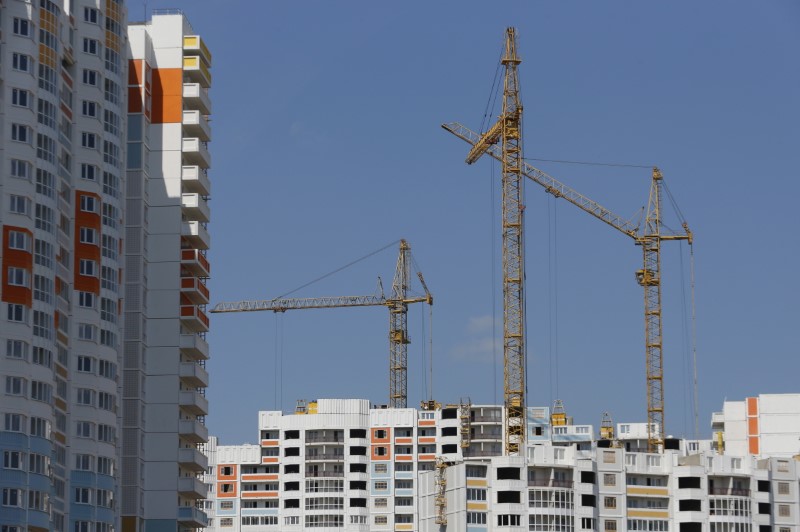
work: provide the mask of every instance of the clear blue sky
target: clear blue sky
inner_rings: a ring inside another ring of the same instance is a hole
[[[469,396],[475,404],[502,400],[501,335],[499,189],[488,160],[468,168],[463,162],[468,146],[438,127],[455,119],[477,130],[487,102],[506,26],[518,27],[526,157],[658,165],[696,237],[695,247],[700,430],[707,436],[709,417],[724,401],[759,393],[797,392],[800,360],[796,336],[800,319],[798,172],[800,165],[800,5],[792,1],[754,2],[263,2],[155,1],[148,8],[181,7],[213,52],[212,302],[275,297],[402,237],[407,239],[436,299],[433,315],[434,397],[445,403]],[[597,424],[606,409],[617,422],[646,420],[642,293],[633,276],[641,264],[641,251],[629,239],[530,183],[526,189],[529,405],[549,405],[558,395],[577,423]],[[384,308],[213,315],[209,427],[225,443],[256,441],[258,409],[293,409],[296,398],[360,397],[384,404],[388,394],[388,315]],[[692,435],[691,360],[688,247],[667,243],[663,263],[667,431],[676,435]],[[646,201],[650,170],[541,163],[534,164],[621,214],[632,217]],[[373,294],[378,274],[388,288],[397,256],[393,247],[294,296]],[[425,397],[422,347],[430,336],[427,312],[418,305],[410,310],[409,405]],[[131,19],[141,19],[145,7],[130,2]],[[276,379],[276,357],[281,355],[284,369]]]

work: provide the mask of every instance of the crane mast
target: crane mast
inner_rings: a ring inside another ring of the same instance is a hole
[[[389,309],[390,319],[389,339],[390,345],[390,390],[389,397],[391,408],[405,408],[407,404],[407,347],[410,342],[408,334],[407,319],[408,304],[423,302],[433,305],[433,297],[429,291],[421,272],[417,271],[417,276],[425,292],[424,296],[409,296],[411,272],[411,248],[406,240],[400,240],[399,254],[390,297],[386,299],[381,288],[379,294],[374,295],[309,298],[283,298],[268,300],[250,300],[218,303],[212,308],[211,313],[223,313],[261,311],[284,312],[288,310],[373,306],[384,306]]]
[[[519,95],[518,65],[521,61],[517,54],[516,31],[512,26],[506,30],[505,51],[501,62],[505,69],[502,112],[496,123],[481,137],[476,140],[466,159],[467,164],[473,164],[485,153],[491,150],[498,151],[502,166],[502,249],[504,332],[504,402],[506,410],[505,431],[505,455],[517,455],[523,451],[525,436],[525,395],[526,353],[525,349],[524,228],[522,133],[521,120],[523,110]],[[499,142],[501,146],[499,150],[493,145]]]

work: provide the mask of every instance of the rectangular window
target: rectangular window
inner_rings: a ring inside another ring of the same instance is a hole
[[[28,309],[24,305],[18,304],[7,304],[7,317],[8,321],[16,322],[21,323],[27,323],[28,313]]]
[[[97,180],[99,173],[99,168],[94,165],[83,163],[81,165],[81,178],[84,179],[93,181]]]
[[[30,162],[17,159],[11,159],[11,169],[10,173],[12,177],[23,179],[30,179],[32,176],[32,165]]]
[[[87,85],[94,86],[98,86],[99,82],[99,73],[96,71],[88,69],[83,69],[82,74],[82,82]]]
[[[96,118],[98,115],[97,107],[98,107],[96,102],[86,100],[82,100],[82,116],[92,117]]]
[[[115,443],[116,437],[116,429],[110,425],[98,424],[98,441],[110,443]]]
[[[76,424],[76,436],[82,438],[94,438],[94,424],[90,422],[84,421],[77,421]]]
[[[96,261],[88,259],[80,259],[79,266],[79,271],[80,275],[96,277],[97,275],[97,268]]]
[[[37,103],[37,121],[41,124],[55,130],[56,128],[56,109],[55,105],[44,99],[40,98]]]
[[[82,132],[81,141],[81,146],[85,148],[93,149],[97,149],[98,140],[96,134],[87,132]]]
[[[23,496],[24,492],[20,489],[8,488],[3,488],[2,493],[2,505],[9,507],[22,507],[23,503]]]
[[[86,388],[78,388],[76,391],[76,400],[77,404],[81,405],[90,406],[94,406],[95,400],[95,390]]]
[[[97,241],[96,230],[92,228],[82,227],[79,230],[79,234],[80,242],[86,244],[92,244],[96,245],[98,243]],[[84,275],[94,275],[94,273],[81,273]],[[85,199],[85,196],[81,197]]]
[[[104,114],[104,131],[116,136],[119,136],[120,120],[119,116],[110,110],[106,109],[103,114]]]
[[[6,343],[6,356],[10,358],[15,358],[20,359],[27,360],[29,344],[22,340],[18,340],[8,339]]]
[[[91,492],[92,490],[90,488],[76,487],[74,493],[74,502],[80,504],[92,504]]]
[[[10,230],[8,234],[9,236],[9,248],[29,252],[31,251],[31,246],[29,234],[19,231]]]
[[[97,328],[95,325],[84,323],[78,323],[78,335],[79,339],[89,341],[96,341],[97,335]]]
[[[12,140],[29,144],[31,141],[31,131],[29,127],[22,124],[12,123],[12,132],[11,136]]]
[[[30,210],[31,200],[24,196],[17,195],[11,194],[9,197],[9,211],[12,213],[24,215],[30,215]]]
[[[39,311],[34,310],[33,315],[33,332],[34,336],[38,336],[44,338],[51,339],[53,335],[53,319],[52,315]]]
[[[118,84],[107,78],[104,83],[104,96],[106,101],[115,105],[119,105],[120,101],[120,88]]]
[[[604,523],[604,530],[609,532],[618,530],[617,529],[617,522],[614,520],[605,520]]]
[[[96,302],[96,298],[95,294],[90,292],[78,291],[78,306],[85,308],[95,308]]]
[[[89,454],[75,454],[75,469],[83,471],[93,471],[93,456]]]
[[[27,55],[19,53],[13,53],[12,58],[12,68],[15,70],[30,73],[32,73],[32,58]]]
[[[24,459],[24,453],[20,451],[4,451],[3,456],[3,467],[7,469],[23,469]]]
[[[15,17],[13,20],[13,34],[21,36],[30,37],[32,32],[32,24],[28,20]]]
[[[49,440],[50,434],[50,422],[45,419],[36,417],[32,417],[30,421],[30,435],[37,437],[48,438]],[[31,455],[31,459],[32,458],[39,455]],[[35,380],[32,384],[36,384]]]
[[[84,21],[94,24],[98,24],[99,18],[99,14],[98,10],[94,8],[84,7]]]
[[[115,467],[115,463],[113,458],[105,457],[97,457],[97,473],[112,476],[114,475]]]
[[[32,351],[32,362],[35,364],[50,368],[52,367],[52,353],[50,350],[40,347],[35,346]]]
[[[29,279],[27,270],[22,268],[14,267],[8,267],[8,285],[27,287],[29,288]]]
[[[83,38],[83,52],[88,54],[95,55],[99,55],[99,50],[100,46],[99,42],[95,39],[87,38]]]
[[[609,509],[616,509],[617,505],[616,497],[604,497],[604,508]]]
[[[98,364],[98,375],[112,380],[116,380],[116,373],[117,369],[115,363],[103,360],[100,360]]]
[[[36,192],[51,198],[55,198],[55,176],[51,173],[41,169],[36,169]],[[42,217],[45,218],[44,214],[49,214],[46,217],[48,222],[52,223],[53,218],[52,211],[48,213],[44,213]]]
[[[30,108],[32,100],[32,96],[30,92],[24,89],[12,88],[12,105],[26,108]]]
[[[39,159],[55,164],[56,150],[56,145],[55,140],[48,136],[37,132],[36,156]]]
[[[23,377],[11,376],[6,376],[6,384],[5,391],[6,395],[21,396],[27,396],[27,381]]]
[[[77,371],[87,373],[94,373],[94,367],[93,358],[86,356],[79,355],[77,358]]]
[[[34,286],[33,293],[34,299],[52,305],[54,297],[54,283],[52,279],[39,275],[34,275]]]
[[[98,407],[105,410],[113,412],[116,412],[115,396],[106,392],[98,392]]]

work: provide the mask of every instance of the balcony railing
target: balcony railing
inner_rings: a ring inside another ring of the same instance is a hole
[[[188,76],[193,81],[198,83],[203,87],[209,87],[211,84],[211,75],[207,65],[201,60],[199,56],[184,56],[183,61],[183,68],[184,74]]]
[[[208,400],[198,392],[190,391],[181,391],[179,399],[179,406],[183,409],[195,415],[201,415],[199,416],[207,415],[209,407]]]
[[[188,507],[182,506],[178,508],[178,522],[190,528],[203,528],[208,526],[208,516],[202,511],[195,507]]]
[[[207,250],[210,246],[210,236],[207,230],[201,222],[197,221],[191,221],[182,223],[182,230],[181,234],[191,246],[197,249]]]
[[[192,448],[181,448],[178,452],[178,461],[181,467],[194,471],[204,471],[208,466],[208,459],[203,453],[196,449]]]
[[[181,494],[190,498],[203,499],[207,497],[207,489],[205,484],[197,478],[193,477],[182,477],[178,479],[178,490]]]
[[[209,291],[206,285],[200,278],[194,277],[181,277],[181,293],[194,303],[204,305],[209,303]]]
[[[208,386],[209,379],[207,370],[195,362],[181,362],[179,370],[179,375],[183,382],[192,387],[199,388],[203,388]]]
[[[571,489],[573,486],[573,481],[564,480],[546,479],[528,479],[528,487],[545,487],[562,488]]]
[[[339,478],[344,477],[344,472],[340,471],[306,471],[305,474],[306,477],[325,478]]]
[[[750,497],[750,489],[734,488],[709,488],[709,495],[725,495],[745,497]]]
[[[179,435],[185,439],[197,443],[205,443],[208,439],[208,429],[204,425],[197,421],[193,420],[179,420]]]
[[[183,325],[195,332],[207,332],[209,328],[209,320],[206,314],[201,309],[194,305],[182,305],[180,308],[180,318]]]
[[[207,258],[199,250],[191,249],[183,249],[181,252],[181,266],[189,270],[198,277],[210,277],[210,264]]]
[[[329,453],[319,453],[321,454],[310,455],[306,454],[305,459],[308,461],[341,461],[345,459],[345,457],[343,454]]]
[[[211,156],[206,142],[197,137],[182,138],[182,151],[184,159],[188,165],[198,165],[204,168],[209,168],[211,165]]]
[[[207,115],[211,114],[212,107],[207,88],[203,87],[198,83],[184,83],[183,88],[183,101],[191,106],[197,106],[200,111]]]
[[[209,358],[209,346],[205,339],[195,334],[182,334],[180,338],[180,342],[179,346],[182,353],[196,360],[205,360]]]
[[[335,435],[306,435],[305,440],[308,443],[344,443],[344,435],[333,436]]]
[[[197,193],[190,193],[182,193],[181,202],[183,213],[185,215],[185,219],[206,222],[210,221],[210,208],[207,199],[203,196]]]
[[[197,110],[184,110],[182,116],[182,121],[184,132],[191,136],[200,138],[203,141],[207,141],[211,140],[211,129],[209,121],[206,115]]]

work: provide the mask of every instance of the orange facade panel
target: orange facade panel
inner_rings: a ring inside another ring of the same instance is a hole
[[[392,455],[390,447],[387,445],[372,445],[371,450],[371,459],[374,461],[387,461],[391,460]]]
[[[371,443],[390,443],[391,439],[391,428],[387,427],[383,427],[379,428],[371,428]]]
[[[172,69],[153,69],[152,74],[153,85],[152,90],[152,100],[151,123],[155,124],[160,123],[178,123],[182,122],[183,113],[182,104],[183,80],[183,70],[180,68]]]
[[[3,249],[2,272],[2,299],[4,302],[20,304],[30,307],[32,306],[32,292],[31,285],[32,279],[33,257],[31,251],[33,244],[33,234],[30,230],[20,227],[3,225]],[[9,267],[21,268],[27,271],[28,281],[28,286],[11,285],[9,282]],[[10,234],[12,231],[25,233],[28,236],[29,250],[14,249],[10,247]]]
[[[421,420],[418,422],[418,426],[425,427],[435,426],[435,420]]]
[[[758,455],[760,447],[759,444],[759,438],[756,436],[752,436],[748,438],[749,448],[749,453],[754,455]]]
[[[218,480],[236,480],[237,478],[238,466],[235,464],[222,464],[217,466],[217,476]]]
[[[758,397],[748,397],[746,401],[747,401],[747,416],[758,416]]]
[[[274,491],[249,491],[247,492],[243,492],[241,495],[243,499],[248,498],[274,498],[278,497],[278,492]]]
[[[278,480],[278,474],[242,474],[242,482],[268,481]]]
[[[132,85],[141,86],[144,84],[143,67],[144,69],[144,60],[140,59],[135,59],[133,60],[129,60],[129,66],[128,85]]]
[[[749,417],[748,420],[748,436],[759,436],[759,428],[758,417]]]
[[[237,491],[238,486],[236,482],[217,482],[217,498],[233,498],[237,497]]]

